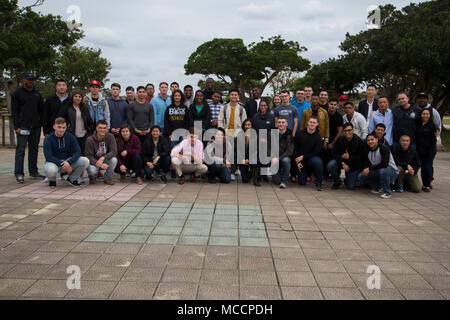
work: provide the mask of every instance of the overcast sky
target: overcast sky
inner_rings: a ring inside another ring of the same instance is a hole
[[[185,76],[184,65],[189,57],[199,45],[215,38],[242,38],[246,44],[279,34],[285,39],[297,41],[309,49],[303,56],[315,63],[337,56],[340,52],[338,47],[347,32],[354,34],[366,29],[367,6],[391,3],[398,8],[408,5],[411,1],[401,0],[392,1],[350,0],[333,1],[329,0],[255,0],[251,1],[241,0],[216,1],[212,0],[194,0],[190,1],[178,0],[165,1],[143,0],[117,1],[95,0],[46,0],[44,4],[35,10],[60,15],[66,20],[72,15],[66,11],[72,4],[79,7],[82,26],[86,36],[79,44],[102,49],[103,54],[112,64],[112,69],[109,75],[110,82],[119,82],[122,87],[144,85],[150,82],[156,85],[162,81],[177,81],[182,86],[190,84],[196,87],[198,80],[203,79],[201,75]],[[19,0],[19,5],[28,5],[36,0]]]

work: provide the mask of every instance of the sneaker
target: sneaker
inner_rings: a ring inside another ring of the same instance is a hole
[[[212,179],[208,178],[208,183],[212,184],[216,184],[216,180],[214,179]]]
[[[286,189],[286,184],[282,183],[280,185],[280,189]]]
[[[391,198],[391,194],[389,193],[385,193],[381,195],[380,198],[385,199]]]
[[[49,181],[49,187],[53,189],[56,188],[56,181]]]
[[[45,176],[42,175],[38,172],[34,173],[30,173],[30,177],[36,179],[45,179]]]
[[[95,178],[89,178],[89,184],[97,184],[97,179]]]
[[[84,184],[85,182],[83,178],[81,177],[80,176],[77,180],[79,184]]]
[[[60,173],[60,176],[61,180],[67,180],[69,177],[70,176],[66,173]]]
[[[126,180],[126,175],[121,175],[120,178],[120,182],[125,182]]]
[[[318,191],[323,191],[324,190],[322,186],[323,185],[318,185],[314,188]]]
[[[403,193],[404,191],[404,190],[403,186],[398,186],[396,190],[395,191],[399,193]]]
[[[136,173],[134,172],[129,176],[132,178],[136,178]]]
[[[381,187],[380,189],[375,189],[371,190],[371,193],[376,194],[378,194],[382,192],[382,191]]]
[[[147,181],[149,181],[153,180],[153,179],[152,175],[146,175],[145,177]]]
[[[236,179],[236,178],[235,174],[231,174],[231,181],[235,181]]]
[[[338,190],[341,185],[341,182],[334,182],[332,186],[332,189],[336,190],[337,188]]]
[[[143,183],[143,181],[141,177],[137,177],[136,182],[138,185],[142,185]]]
[[[160,180],[163,184],[167,184],[168,182],[167,177],[163,174],[162,176],[161,174]]]
[[[115,183],[111,180],[104,180],[104,184],[110,185],[114,185]]]
[[[24,182],[24,176],[22,175],[16,175],[16,181],[21,184],[25,183]]]
[[[67,179],[66,182],[70,185],[74,187],[78,187],[77,188],[81,187],[81,186],[78,182],[77,180],[73,181],[72,181],[69,179]]]
[[[422,187],[422,191],[429,193],[431,190],[430,189],[432,188],[428,187],[424,187],[426,186]]]

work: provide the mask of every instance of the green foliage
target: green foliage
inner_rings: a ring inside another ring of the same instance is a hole
[[[2,73],[6,71],[15,72],[21,72],[25,70],[32,70],[44,76],[52,60],[56,57],[57,49],[63,46],[75,44],[77,40],[82,38],[83,34],[79,29],[69,30],[65,21],[59,16],[45,15],[32,11],[30,7],[19,8],[17,4],[17,0],[0,0],[0,40],[8,50],[1,50],[0,59],[0,69]]]
[[[68,84],[68,90],[70,91],[75,88],[86,91],[88,91],[89,80],[90,81],[94,79],[99,81],[103,85],[108,81],[107,77],[111,68],[110,62],[105,58],[101,57],[101,50],[84,47],[71,46],[62,48],[54,62],[50,78],[54,81],[60,78],[65,79]]]
[[[289,70],[301,72],[307,70],[310,64],[308,60],[301,57],[300,54],[307,49],[292,41],[286,41],[279,36],[275,36],[265,40],[262,37],[260,42],[256,43],[251,43],[247,48],[242,39],[214,39],[199,46],[195,52],[191,54],[185,66],[186,75],[198,74],[202,74],[206,76],[214,75],[221,81],[229,86],[235,87],[241,89],[241,98],[245,98],[242,93],[246,92],[249,93],[253,85],[260,84],[263,90],[281,71]]]

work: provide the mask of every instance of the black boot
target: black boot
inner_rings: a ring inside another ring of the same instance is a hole
[[[253,184],[258,187],[261,187],[261,184],[258,178],[258,168],[254,167],[251,168],[251,173]]]

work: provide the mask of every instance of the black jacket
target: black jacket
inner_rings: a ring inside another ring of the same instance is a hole
[[[43,131],[45,135],[47,135],[54,131],[53,128],[54,122],[60,110],[64,109],[67,105],[71,106],[71,99],[67,98],[62,102],[61,102],[59,97],[56,94],[48,98],[47,98],[44,104],[43,115]]]
[[[258,113],[258,108],[257,101],[253,99],[251,99],[246,101],[244,106],[248,118],[251,119],[255,116],[254,115]]]
[[[178,107],[172,104],[166,108],[164,119],[164,136],[169,137],[175,130],[180,129],[184,129],[189,130],[189,110],[183,105],[178,106]]]
[[[432,154],[436,154],[437,150],[436,149],[437,138],[436,135],[437,129],[431,119],[424,125],[420,124],[417,129],[416,134],[416,147],[419,155],[424,156]]]
[[[13,93],[11,103],[12,117],[13,121],[14,129],[28,129],[39,128],[42,126],[43,114],[43,105],[44,105],[42,96],[39,91],[34,89],[32,91],[28,91],[22,87],[20,87]]]
[[[358,112],[362,114],[365,118],[367,121],[369,114],[368,116],[369,105],[367,99],[360,102],[358,108]],[[374,112],[378,110],[378,99],[375,98],[373,104],[373,110]]]
[[[144,159],[144,164],[148,162],[152,162],[153,160],[154,148],[155,146],[153,142],[153,138],[151,136],[145,140],[142,151],[143,161]],[[168,141],[165,137],[161,136],[158,141],[157,147],[158,155],[162,158],[170,155],[170,147]]]
[[[202,109],[199,114],[198,112],[197,114],[196,104],[195,103],[191,104],[190,108],[189,109],[189,127],[194,127],[195,120],[196,121],[202,121],[202,128],[204,131],[208,130],[211,126],[211,113],[209,105],[205,102]]]
[[[294,153],[294,139],[292,135],[292,131],[291,130],[287,128],[285,133],[279,135],[279,159],[282,159],[286,157],[291,157]]]
[[[252,118],[248,118],[252,119],[254,129],[258,131],[259,130],[270,130],[275,128],[275,120],[274,115],[270,112],[269,111],[264,115],[260,112],[255,113]],[[270,134],[270,131],[267,133]],[[247,115],[248,116],[248,112]]]
[[[397,146],[399,147],[394,148],[393,153],[394,160],[397,166],[404,168],[402,169],[406,171],[409,164],[414,170],[416,175],[421,165],[418,154],[417,153],[415,149],[409,148],[406,151],[402,150],[401,146]]]
[[[339,163],[343,162],[350,167],[350,170],[353,171],[362,170],[366,161],[367,155],[366,146],[363,140],[354,134],[352,139],[349,141],[344,137],[346,136],[341,136],[336,143],[334,150],[335,150],[335,160]],[[347,152],[351,158],[345,159],[340,156]]]
[[[401,136],[404,135],[408,135],[411,139],[411,144],[415,144],[416,131],[419,124],[420,118],[420,114],[421,110],[417,105],[413,105],[408,109],[404,109],[402,106],[398,105],[392,109],[394,121],[393,128],[393,141],[398,143]]]
[[[312,158],[320,155],[321,149],[323,144],[322,139],[317,129],[313,134],[309,134],[305,128],[295,135],[295,156],[296,158],[303,155],[302,163],[304,164]]]
[[[71,100],[70,103],[64,104],[55,117],[62,117],[66,120],[67,124],[67,131],[75,135],[76,127],[76,111],[73,105]],[[87,135],[91,135],[95,130],[95,126],[89,112],[85,106],[80,106],[80,109]]]

